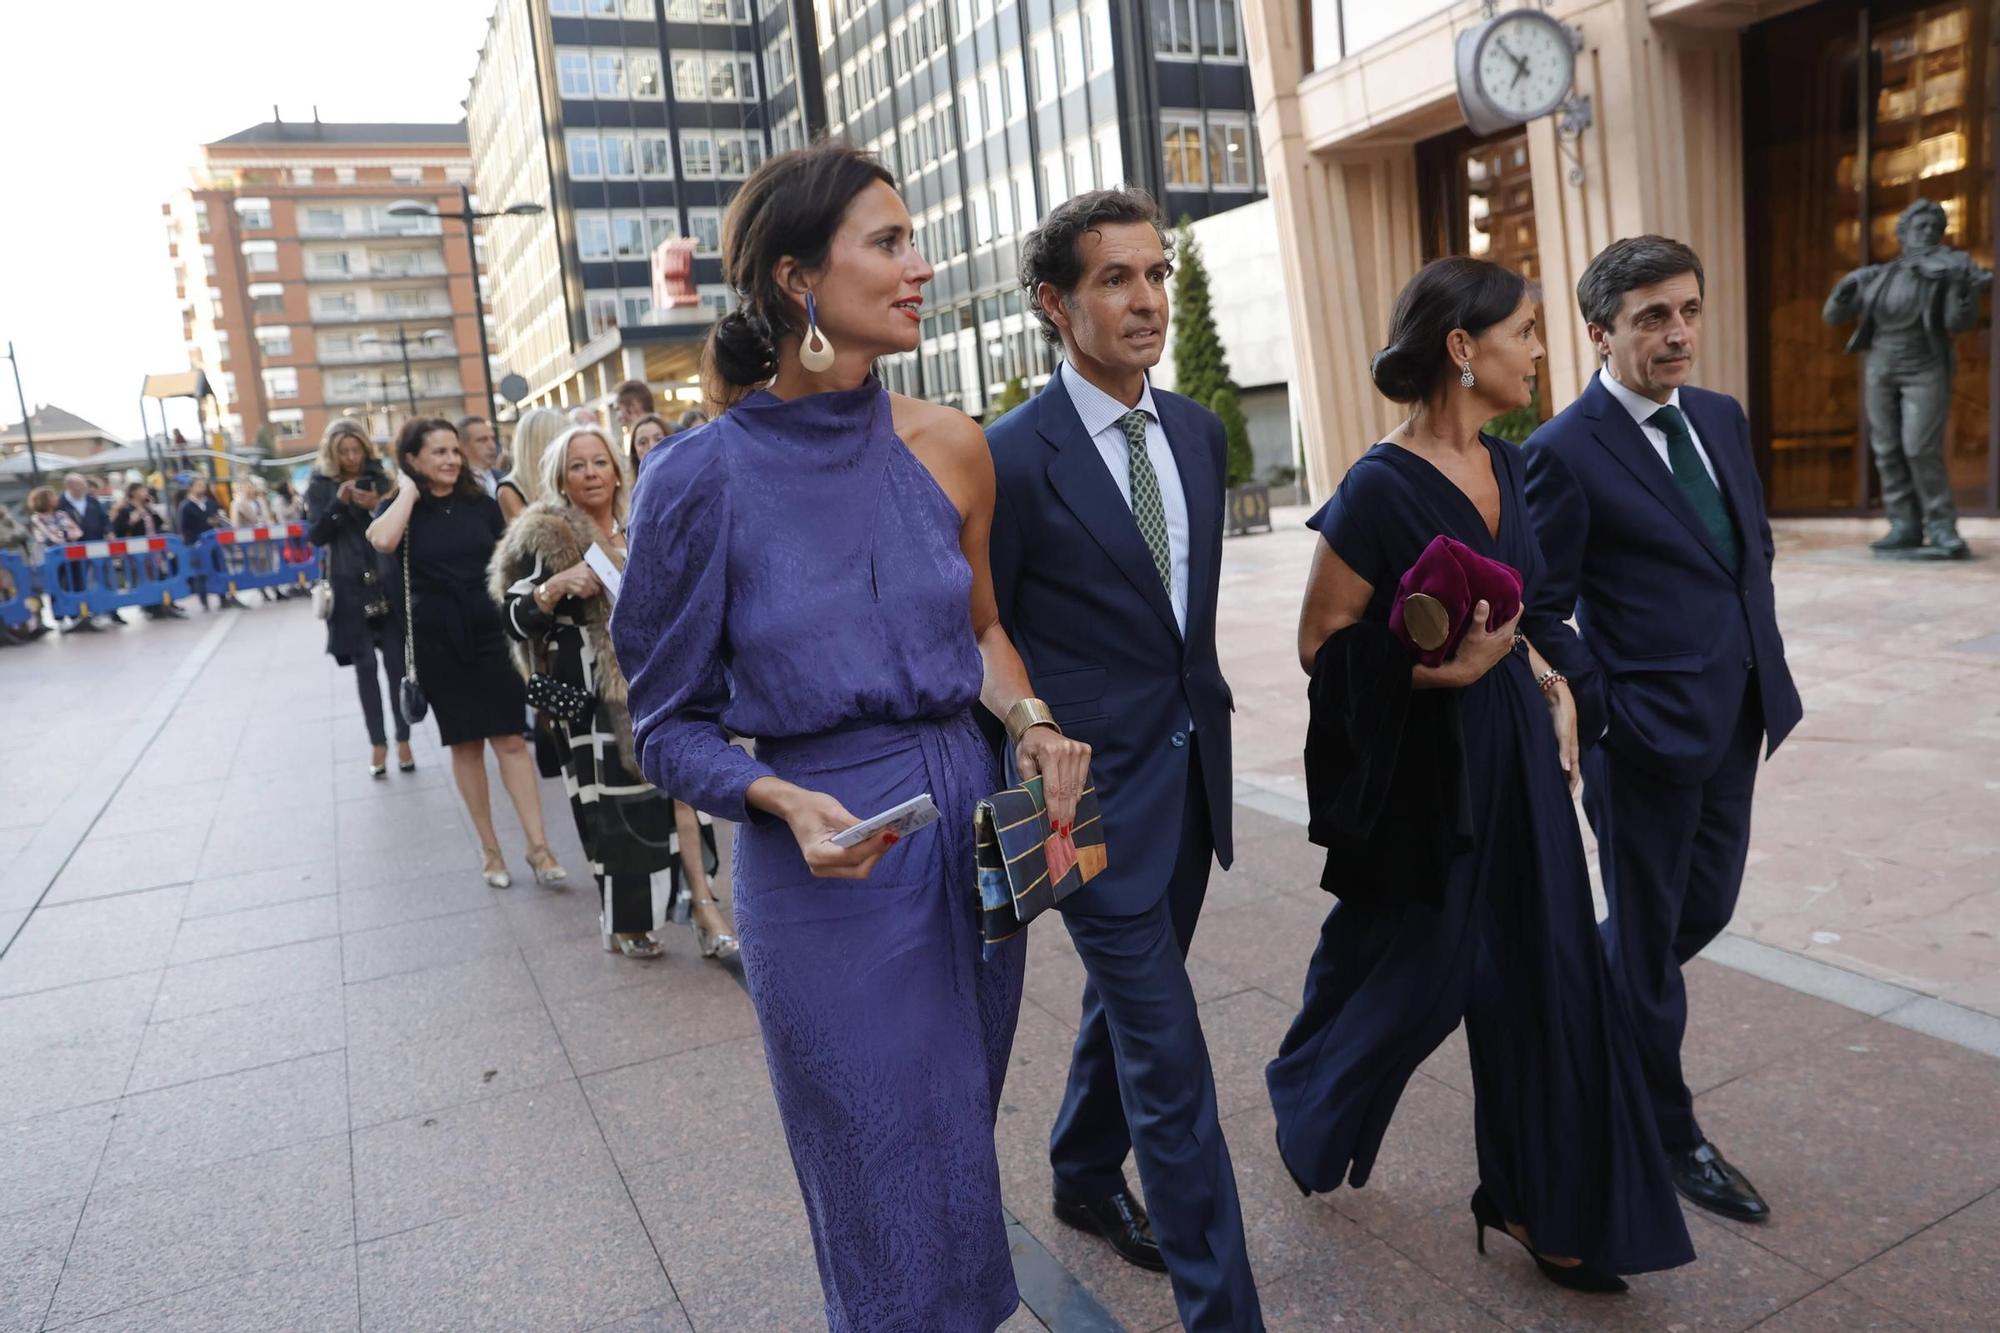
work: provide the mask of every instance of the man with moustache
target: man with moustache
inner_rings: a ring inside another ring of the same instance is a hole
[[[1602,366],[1579,399],[1534,433],[1525,446],[1526,500],[1547,565],[1537,599],[1558,634],[1535,645],[1569,679],[1584,740],[1584,807],[1595,834],[1610,914],[1601,931],[1606,953],[1627,997],[1663,1144],[1682,1195],[1702,1208],[1745,1222],[1768,1219],[1768,1203],[1701,1133],[1680,1065],[1688,1006],[1681,968],[1724,929],[1734,911],[1746,859],[1760,746],[1772,753],[1802,717],[1776,620],[1772,579],[1773,543],[1743,410],[1733,398],[1689,385],[1700,338],[1705,281],[1699,257],[1681,243],[1652,235],[1617,241],[1594,259],[1577,284],[1577,299]]]
[[[1214,1080],[1185,963],[1213,860],[1231,862],[1231,698],[1216,657],[1215,628],[1226,467],[1225,431],[1207,407],[1148,384],[1167,335],[1171,258],[1154,201],[1138,189],[1093,191],[1058,206],[1022,244],[1021,283],[1046,338],[1064,359],[1042,392],[988,429],[998,483],[990,552],[1001,619],[1058,726],[1091,745],[1110,865],[1060,907],[1087,976],[1068,1087],[1051,1139],[1055,1217],[1104,1238],[1128,1262],[1169,1274],[1182,1323],[1190,1330],[1262,1329],[1230,1158],[1219,1126]],[[1147,1208],[1133,1198],[1122,1170],[1128,1151],[1135,1156]]]

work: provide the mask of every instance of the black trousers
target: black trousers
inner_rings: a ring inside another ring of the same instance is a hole
[[[1704,1142],[1682,1071],[1680,1051],[1688,1017],[1682,967],[1725,929],[1737,903],[1750,839],[1752,801],[1763,733],[1761,705],[1753,672],[1723,763],[1705,782],[1669,782],[1599,744],[1584,755],[1584,808],[1598,842],[1601,873],[1610,911],[1600,930],[1612,974],[1625,993],[1663,1144],[1669,1154],[1689,1150]]]
[[[401,708],[400,687],[404,674],[403,654],[400,639],[392,642],[389,636],[371,636],[367,648],[353,659],[353,669],[371,745],[387,745],[381,691],[375,660],[378,651],[382,656],[387,669],[390,707],[395,726],[395,739],[400,742],[410,739],[410,728]]]

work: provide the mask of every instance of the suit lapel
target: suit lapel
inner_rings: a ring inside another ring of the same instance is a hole
[[[1718,565],[1729,571],[1729,566],[1707,528],[1689,504],[1673,474],[1626,410],[1594,376],[1585,396],[1589,404],[1587,415],[1593,418],[1593,432],[1598,441],[1622,463],[1676,517]],[[1700,422],[1695,425],[1705,443],[1709,437]],[[1683,408],[1688,406],[1684,395]]]
[[[1187,512],[1189,534],[1188,641],[1201,641],[1201,627],[1196,624],[1197,609],[1212,605],[1214,599],[1206,595],[1219,581],[1219,542],[1217,535],[1222,519],[1222,498],[1213,491],[1213,468],[1204,448],[1204,433],[1199,417],[1184,406],[1183,400],[1154,391],[1154,399],[1181,481]]]
[[[1037,430],[1056,452],[1046,471],[1052,488],[1090,536],[1177,638],[1180,632],[1169,598],[1131,511],[1092,440],[1088,436],[1058,372],[1037,397]]]

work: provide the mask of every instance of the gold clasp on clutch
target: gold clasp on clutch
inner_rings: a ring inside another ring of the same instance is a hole
[[[1435,651],[1443,646],[1449,637],[1451,627],[1449,614],[1439,600],[1426,594],[1415,593],[1408,596],[1402,604],[1403,624],[1412,641],[1421,650],[1427,652]]]

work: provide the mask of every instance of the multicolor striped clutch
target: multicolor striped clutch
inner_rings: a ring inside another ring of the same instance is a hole
[[[1019,933],[1039,914],[1062,901],[1102,871],[1108,862],[1096,787],[1087,788],[1079,801],[1074,828],[1069,835],[1051,835],[1041,779],[1038,775],[1017,787],[1002,790],[978,802],[975,808],[975,857],[982,937],[989,957],[994,946]]]

